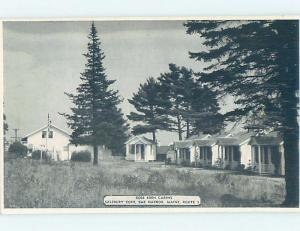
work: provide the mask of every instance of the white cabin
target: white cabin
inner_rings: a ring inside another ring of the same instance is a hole
[[[36,130],[22,138],[22,143],[27,146],[30,153],[36,150],[47,151],[50,156],[52,160],[60,160],[62,161],[71,160],[72,153],[77,152],[83,151],[87,151],[91,153],[91,162],[93,159],[93,147],[90,145],[76,145],[70,143],[70,134],[62,129],[61,129],[56,126],[51,124],[50,126],[46,125],[37,130]],[[107,148],[103,145],[98,145],[98,160],[106,160],[112,158],[112,154],[111,150]]]
[[[130,139],[125,143],[126,145],[126,160],[129,160],[137,162],[144,162],[155,161],[156,159],[156,147],[157,149],[156,143],[149,139],[143,136],[135,136]]]
[[[239,170],[246,169],[261,174],[284,175],[285,169],[283,143],[282,139],[276,134],[270,134],[259,136],[252,132],[246,132],[233,135],[232,134],[201,135],[196,137],[192,137],[183,141],[175,142],[174,146],[176,154],[170,162],[178,164],[189,165],[203,167],[214,167],[224,169]]]
[[[54,125],[50,125],[48,130],[48,125],[46,125],[38,129],[27,135],[22,139],[22,143],[27,146],[30,152],[33,151],[37,150],[48,151],[51,155],[53,160],[69,160],[70,158],[68,148],[70,138],[70,134],[67,132],[59,128]]]

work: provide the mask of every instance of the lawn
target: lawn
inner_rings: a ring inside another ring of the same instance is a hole
[[[278,178],[242,175],[220,170],[208,170],[183,167],[141,163],[135,163],[122,160],[100,162],[99,166],[94,166],[90,163],[80,163],[60,162],[42,163],[38,161],[26,159],[5,160],[4,169],[4,190],[4,204],[6,208],[98,208],[105,207],[103,200],[103,195],[145,195],[154,194],[177,195],[200,195],[203,207],[278,207],[284,199],[285,185],[283,178]]]

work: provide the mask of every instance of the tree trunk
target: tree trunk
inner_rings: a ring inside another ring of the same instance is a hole
[[[177,115],[177,120],[178,134],[180,142],[182,139],[182,133],[181,122],[180,117],[181,116]]]
[[[297,119],[298,114],[297,111],[298,97],[296,96],[296,92],[299,86],[298,79],[298,72],[290,71],[293,73],[286,73],[286,78],[293,78],[297,79],[296,81],[288,81],[287,85],[288,87],[282,91],[282,106],[284,121],[284,132],[283,137],[284,145],[285,167],[286,195],[283,205],[287,207],[299,207],[299,142],[299,127]],[[290,76],[292,74],[297,75],[297,78]],[[299,70],[298,68],[295,69]]]
[[[95,145],[93,147],[94,156],[93,161],[93,165],[98,165],[98,147],[99,146]]]
[[[290,207],[299,207],[299,159],[298,142],[297,135],[295,134],[286,132],[284,135],[284,141],[285,163],[285,170],[286,192],[286,197],[283,206]]]
[[[187,138],[189,138],[190,134],[190,124],[188,119],[186,123],[187,124],[186,137]]]
[[[297,120],[298,112],[298,97],[296,94],[299,88],[299,22],[294,22],[290,21],[289,23],[282,27],[280,33],[287,38],[287,42],[283,44],[281,59],[281,79],[284,79],[281,92],[282,96],[282,109],[284,120],[284,132],[283,136],[284,144],[285,168],[286,196],[283,206],[290,207],[299,207],[299,135],[299,125]],[[292,32],[292,34],[285,35],[290,32]]]

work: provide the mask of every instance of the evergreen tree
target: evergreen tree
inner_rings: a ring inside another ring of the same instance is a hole
[[[8,125],[6,121],[6,116],[7,115],[3,114],[3,133],[4,137],[5,135],[8,130]]]
[[[170,72],[165,73],[160,75],[159,80],[162,86],[162,91],[166,93],[171,106],[167,111],[168,116],[171,118],[171,122],[169,122],[169,126],[172,130],[177,132],[179,140],[183,140],[183,133],[186,132],[186,138],[190,137],[190,135],[199,133],[199,131],[209,133],[217,131],[222,127],[223,122],[222,118],[218,112],[219,108],[216,95],[200,82],[195,81],[193,71],[184,67],[179,67],[174,64],[169,65]],[[211,127],[206,126],[210,123]],[[217,122],[218,117],[218,124]]]
[[[94,23],[93,22],[88,37],[88,52],[84,55],[87,60],[86,67],[80,78],[82,82],[77,88],[76,94],[72,94],[66,93],[72,101],[75,106],[71,108],[72,114],[62,114],[68,119],[68,125],[73,131],[71,137],[71,142],[75,144],[83,144],[92,145],[94,150],[94,158],[93,163],[98,165],[98,145],[104,145],[110,149],[115,153],[120,153],[122,150],[127,137],[127,130],[128,126],[123,118],[123,114],[118,106],[121,101],[117,91],[111,89],[111,86],[116,80],[109,80],[106,75],[103,65],[104,54],[101,50],[100,43]]]
[[[223,115],[219,111],[220,109],[217,94],[208,87],[199,83],[194,86],[191,104],[192,109],[190,114],[189,112],[190,119],[192,122],[192,134],[198,134],[201,132],[205,134],[214,134],[218,132],[224,128],[224,119]]]
[[[171,106],[167,113],[171,120],[169,126],[172,130],[178,133],[179,140],[183,140],[183,134],[186,128],[186,126],[189,127],[189,121],[186,123],[184,115],[187,115],[186,110],[189,105],[187,101],[188,87],[193,85],[192,75],[192,71],[185,68],[181,68],[174,64],[169,64],[169,72],[161,74],[158,80],[161,84],[162,88],[161,88],[163,92],[166,92],[169,101]],[[186,82],[183,81],[185,78]]]
[[[137,134],[152,133],[152,138],[155,143],[156,141],[156,134],[157,130],[169,130],[168,124],[169,120],[166,112],[170,106],[164,94],[165,93],[161,91],[159,83],[153,78],[151,77],[143,84],[141,84],[137,93],[134,93],[132,99],[127,100],[134,106],[138,113],[132,111],[127,118],[135,122],[140,122],[140,124],[133,126],[133,134]]]
[[[299,135],[299,126],[297,120],[298,98],[297,93],[299,86],[299,22],[295,20],[283,20],[265,21],[188,21],[185,25],[189,34],[195,33],[200,35],[204,40],[200,49],[203,50],[203,45],[207,47],[207,51],[195,52],[190,52],[191,58],[211,63],[200,76],[201,81],[207,82],[216,89],[232,95],[236,97],[235,103],[241,107],[228,114],[233,118],[239,118],[250,114],[255,115],[259,115],[266,126],[282,132],[284,141],[285,159],[286,198],[283,206],[295,207],[299,207],[299,151],[298,147]]]

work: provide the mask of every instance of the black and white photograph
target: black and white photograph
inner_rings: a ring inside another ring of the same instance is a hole
[[[21,209],[96,209],[115,211],[148,209],[155,212],[166,208],[170,211],[180,209],[198,211],[211,208],[226,211],[232,208],[275,209],[299,208],[299,19],[194,19],[190,17],[179,19],[153,19],[69,20],[11,20],[3,21],[3,169],[3,212]]]

